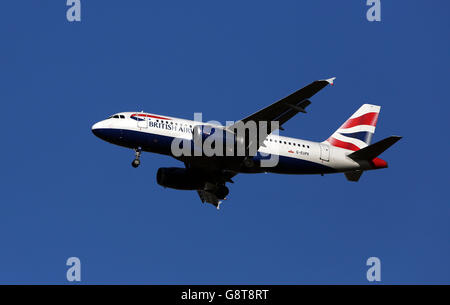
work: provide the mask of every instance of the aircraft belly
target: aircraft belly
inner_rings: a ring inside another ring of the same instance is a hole
[[[271,158],[277,158],[276,154],[262,156],[259,151],[254,158],[255,166],[251,168],[241,168],[240,172],[247,173],[253,173],[268,172],[284,174],[313,174],[332,173],[341,170],[330,166],[330,162],[324,162],[319,160],[313,161],[311,155],[308,160],[297,157],[278,155],[278,162],[268,167],[261,166],[263,160],[267,160]],[[173,136],[159,134],[146,131],[142,131],[130,129],[103,129],[102,134],[103,138],[109,142],[118,145],[130,148],[135,148],[140,147],[144,151],[168,155],[172,155],[171,150],[171,144],[174,138]],[[214,160],[221,168],[228,169],[237,170],[236,165],[236,160],[232,157],[223,159],[219,157],[212,158],[204,157],[200,158],[207,164]]]

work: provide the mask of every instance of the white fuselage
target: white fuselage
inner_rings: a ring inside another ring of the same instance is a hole
[[[92,125],[93,132],[102,139],[115,144],[131,148],[141,147],[143,151],[160,153],[170,155],[170,142],[176,138],[188,140],[193,140],[193,127],[199,125],[204,125],[205,123],[166,116],[140,112],[123,112]],[[372,169],[369,163],[365,166],[346,156],[353,151],[332,146],[325,142],[320,143],[301,139],[287,137],[271,134],[266,139],[263,146],[258,149],[258,153],[279,156],[279,161],[275,166],[262,169],[254,172],[269,172],[299,174],[319,174]],[[224,128],[216,125],[217,128]]]

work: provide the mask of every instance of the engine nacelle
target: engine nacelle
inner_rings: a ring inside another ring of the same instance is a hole
[[[159,185],[170,188],[181,190],[194,190],[203,189],[205,184],[204,178],[196,172],[190,169],[182,168],[170,167],[172,168],[160,168],[158,169],[156,178]]]

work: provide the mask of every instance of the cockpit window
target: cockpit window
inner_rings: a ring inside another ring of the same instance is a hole
[[[120,119],[118,118],[122,119],[125,119],[125,115],[113,115],[109,117],[108,118],[108,119],[115,118],[116,119]]]

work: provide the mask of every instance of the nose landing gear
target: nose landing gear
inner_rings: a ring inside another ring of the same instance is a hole
[[[132,164],[131,162],[132,167],[137,168],[140,164],[140,158],[141,152],[141,148],[137,148],[136,150],[135,148],[135,158],[132,162]]]

